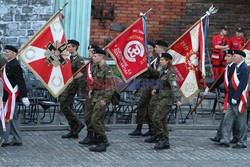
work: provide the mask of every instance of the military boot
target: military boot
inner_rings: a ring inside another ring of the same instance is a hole
[[[94,144],[94,135],[93,131],[89,131],[88,130],[87,135],[83,140],[79,141],[79,144],[85,145],[89,145]]]
[[[75,132],[70,131],[70,132],[64,135],[62,135],[62,138],[78,138],[78,134],[73,133]]]
[[[142,127],[142,124],[137,124],[137,126],[135,130],[128,134],[128,135],[135,136],[141,136],[142,135],[141,131]]]
[[[152,125],[148,124],[149,128],[149,130],[145,133],[141,135],[144,137],[145,137],[153,135],[153,132]]]
[[[157,135],[154,135],[150,136],[150,137],[145,139],[144,141],[147,143],[157,143],[158,139],[158,136]]]
[[[97,145],[89,148],[90,151],[97,152],[105,152],[107,147],[110,145],[106,137],[107,136],[100,136],[98,139],[99,141]]]
[[[170,149],[169,141],[168,137],[163,137],[163,135],[160,135],[159,140],[155,146],[154,145],[154,149],[158,150],[169,149]]]

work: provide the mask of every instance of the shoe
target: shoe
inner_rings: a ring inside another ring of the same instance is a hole
[[[235,144],[237,145],[233,146],[233,148],[238,149],[247,148],[247,146],[243,145]]]
[[[87,135],[83,140],[79,141],[79,144],[86,145],[91,145],[95,143],[94,137],[94,133],[92,131],[88,131],[87,134]]]
[[[145,137],[153,135],[153,132],[149,130],[150,131],[148,131],[145,133],[141,135],[141,136]]]
[[[141,130],[135,129],[135,130],[128,134],[128,135],[133,136],[141,136],[142,135]]]
[[[156,145],[154,147],[155,150],[157,150],[170,149],[169,141],[168,137],[164,137],[163,135],[160,135],[160,138]]]
[[[148,138],[147,137],[144,141],[147,143],[157,143],[158,141],[158,140],[157,136],[153,135],[155,136],[152,136]]]
[[[107,139],[106,136],[102,136],[98,138],[98,142],[99,141],[97,145],[93,147],[90,147],[89,150],[95,152],[105,152],[108,146],[109,148],[110,144]]]
[[[11,141],[10,146],[22,146],[22,143],[12,142]]]
[[[220,142],[220,139],[216,137],[212,137],[214,138],[210,138],[211,141],[216,142]]]
[[[235,144],[239,143],[238,142],[238,139],[236,137],[232,137],[234,138],[230,141],[230,143]]]
[[[2,147],[11,146],[22,146],[22,143],[12,142],[10,143],[4,143],[3,142]]]
[[[76,134],[71,131],[72,132],[67,133],[69,134],[62,135],[62,138],[78,138],[78,134]]]
[[[77,134],[85,127],[84,123],[80,122],[77,127],[75,131],[73,132],[76,134]]]
[[[0,147],[1,147],[5,140],[4,139],[0,139]]]
[[[230,145],[226,143],[220,142],[214,144],[221,147],[230,147]]]

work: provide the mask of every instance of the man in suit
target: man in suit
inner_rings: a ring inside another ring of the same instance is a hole
[[[227,65],[222,75],[221,74],[214,86],[210,91],[212,91],[218,87],[224,82],[225,96],[223,107],[224,111],[217,133],[215,137],[209,139],[215,142],[219,142],[221,140],[222,136],[222,129],[225,112],[226,111],[228,102],[227,103],[228,97],[228,87],[229,81],[230,81],[233,74],[234,70],[236,66],[233,61],[233,52],[232,50],[229,50],[225,51],[225,55],[226,54],[225,58]],[[237,126],[236,121],[235,122],[233,126],[233,139],[229,142],[232,143],[237,143],[238,141],[236,126]],[[204,92],[204,95],[207,95],[209,88],[207,87]],[[210,84],[213,85],[213,84],[214,83]]]
[[[231,131],[234,120],[237,121],[238,127],[239,139],[238,143],[232,148],[246,148],[247,146],[247,121],[246,123],[247,117],[246,106],[248,95],[247,88],[248,90],[248,76],[249,74],[247,65],[243,59],[247,56],[246,55],[243,51],[239,50],[235,50],[233,54],[233,60],[236,65],[233,75],[229,83],[228,91],[228,102],[227,100],[228,105],[226,113],[224,119],[222,133],[222,138],[221,142],[217,143],[215,143],[219,146],[225,147],[229,147],[229,146]]]
[[[3,100],[5,104],[3,109],[5,112],[6,131],[1,131],[0,135],[4,140],[5,142],[1,145],[4,146],[21,146],[22,144],[22,139],[20,134],[20,130],[17,116],[18,112],[17,111],[16,99],[21,98],[23,103],[26,107],[28,107],[30,103],[27,97],[26,87],[25,82],[23,76],[23,72],[21,67],[20,64],[16,58],[16,55],[18,51],[15,47],[10,45],[6,45],[5,48],[5,53],[6,59],[7,61],[3,71],[3,75],[4,93]],[[13,138],[11,142],[8,141],[10,132],[11,130],[13,134]]]

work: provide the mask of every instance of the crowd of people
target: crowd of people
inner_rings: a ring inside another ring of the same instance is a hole
[[[79,138],[78,134],[86,125],[87,129],[87,134],[85,138],[79,141],[79,144],[90,146],[89,150],[95,152],[101,152],[106,151],[110,144],[105,133],[106,129],[104,123],[106,108],[110,103],[115,90],[113,86],[108,87],[106,86],[115,84],[111,82],[114,77],[111,67],[105,62],[106,51],[95,45],[88,46],[89,56],[89,69],[84,68],[79,70],[85,63],[83,59],[78,53],[79,42],[75,40],[68,40],[67,49],[70,54],[70,61],[73,74],[77,72],[73,80],[59,97],[61,111],[65,116],[70,127],[70,132],[61,136],[66,139],[73,138]],[[246,109],[247,95],[247,90],[249,74],[247,65],[244,61],[246,54],[241,49],[245,41],[243,37],[244,30],[241,28],[237,28],[236,35],[229,40],[226,36],[227,32],[227,26],[222,26],[219,34],[213,37],[212,44],[212,55],[213,75],[214,79],[220,77],[216,85],[224,84],[226,95],[224,103],[224,109],[225,113],[222,120],[216,136],[210,139],[220,146],[229,147],[231,142],[236,144],[233,148],[247,148],[247,113]],[[129,135],[134,136],[150,136],[144,140],[147,143],[156,143],[154,149],[159,150],[166,149],[170,149],[169,136],[167,122],[167,116],[173,104],[180,106],[182,105],[182,99],[179,90],[175,72],[173,69],[171,54],[167,53],[168,45],[165,41],[157,40],[153,42],[148,41],[149,58],[152,66],[138,78],[155,79],[159,79],[163,83],[161,88],[156,86],[147,89],[139,90],[134,90],[131,94],[136,94],[140,90],[141,95],[137,108],[136,127]],[[29,106],[29,102],[20,64],[16,59],[16,55],[18,51],[16,47],[9,45],[5,45],[5,56],[7,61],[3,69],[3,73],[0,85],[0,108],[14,114],[5,119],[7,129],[3,132],[4,127],[1,128],[0,139],[1,146],[21,146],[22,142],[17,117],[16,99],[20,98],[25,106]],[[81,87],[86,94],[84,109],[84,113],[85,125],[75,114],[73,105],[75,96]],[[148,124],[149,130],[144,134],[141,132],[143,124]],[[13,132],[13,138],[10,143],[9,139],[10,130]],[[86,77],[87,73],[91,73],[93,80],[90,80]],[[204,94],[206,94],[213,89],[206,88]],[[233,128],[233,138],[230,142],[230,135]]]

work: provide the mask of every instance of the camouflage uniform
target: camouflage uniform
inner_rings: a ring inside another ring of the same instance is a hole
[[[105,131],[104,120],[105,116],[105,112],[106,108],[110,102],[112,96],[114,92],[114,83],[112,69],[105,62],[100,68],[99,65],[96,65],[93,75],[94,81],[92,85],[92,92],[90,101],[91,101],[91,107],[90,113],[91,117],[89,126],[93,129],[96,134],[97,139],[103,140],[105,138],[106,140]],[[103,100],[107,103],[106,104],[105,106],[101,106],[100,101]]]
[[[71,128],[71,131],[75,131],[78,126],[80,122],[76,116],[74,112],[73,104],[75,95],[79,92],[79,88],[84,82],[85,77],[84,76],[82,77],[77,79],[73,79],[73,80],[64,91],[60,96],[60,108],[63,113],[65,116]],[[74,73],[84,65],[84,61],[82,57],[78,54],[74,56],[72,56],[70,57],[72,72],[73,73]],[[85,74],[84,71],[83,74]]]
[[[167,117],[168,113],[171,109],[171,106],[175,103],[173,102],[181,101],[181,96],[179,92],[178,84],[177,83],[175,74],[172,68],[168,68],[170,69],[162,69],[162,70],[159,77],[162,81],[162,84],[163,88],[157,90],[157,94],[153,97],[150,103],[151,109],[149,109],[153,111],[152,119],[156,135],[166,139],[167,139],[168,142],[168,134]],[[157,101],[157,105],[155,105],[154,101]]]

